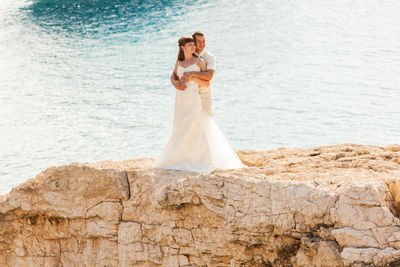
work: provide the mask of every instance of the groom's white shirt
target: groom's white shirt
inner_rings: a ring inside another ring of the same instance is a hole
[[[209,69],[216,70],[216,63],[215,56],[212,54],[204,50],[199,54],[196,53],[196,55],[204,61],[206,65],[207,70]],[[210,87],[201,87],[199,91],[200,94],[208,92],[210,92]]]

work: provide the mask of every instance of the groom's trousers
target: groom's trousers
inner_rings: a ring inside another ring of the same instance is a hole
[[[199,94],[201,98],[202,109],[207,112],[210,116],[213,116],[212,109],[212,102],[211,95],[210,91],[206,92],[200,92]]]

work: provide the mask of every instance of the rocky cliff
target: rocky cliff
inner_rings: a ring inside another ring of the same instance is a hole
[[[0,198],[0,266],[331,266],[400,266],[400,144],[386,147],[346,144],[306,149],[279,149],[268,151],[239,151],[239,155],[248,168],[229,171],[218,170],[208,176],[192,172],[155,170],[151,168],[152,159],[138,159],[119,162],[78,163],[50,168]]]

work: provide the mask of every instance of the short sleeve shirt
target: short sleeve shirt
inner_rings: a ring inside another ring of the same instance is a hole
[[[199,54],[198,53],[199,58],[200,58],[205,62],[207,70],[209,69],[216,70],[216,63],[215,56],[212,54],[204,50]]]

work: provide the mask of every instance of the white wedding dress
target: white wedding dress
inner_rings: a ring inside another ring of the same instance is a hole
[[[245,167],[227,140],[212,119],[202,108],[198,85],[193,82],[187,82],[187,87],[184,91],[176,90],[174,118],[172,135],[166,146],[152,167],[159,169],[188,170],[202,173],[210,173],[217,168],[222,169],[236,169]],[[195,64],[190,65],[187,67],[181,67],[178,62],[177,73],[180,79],[184,72],[196,71],[200,71],[199,65]]]

